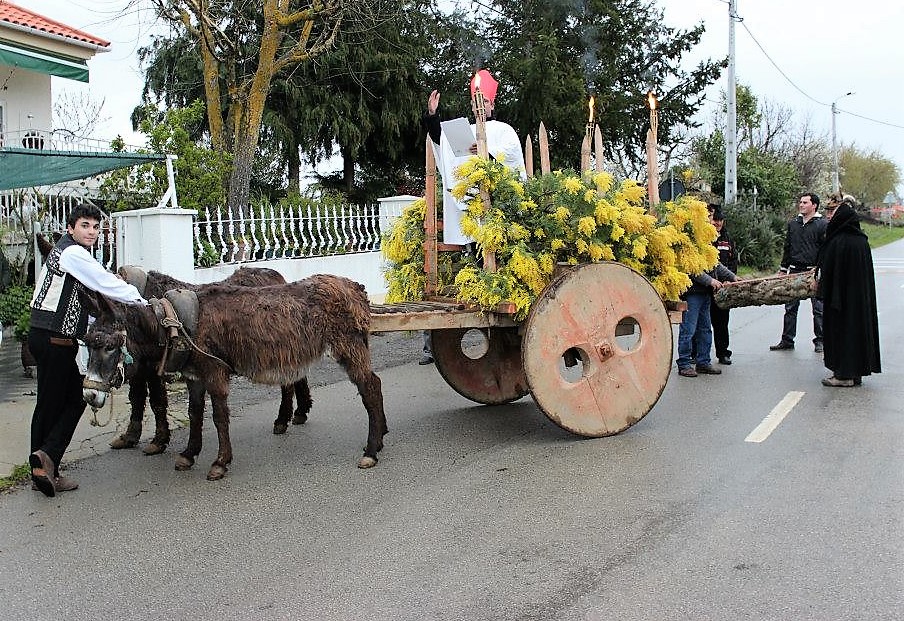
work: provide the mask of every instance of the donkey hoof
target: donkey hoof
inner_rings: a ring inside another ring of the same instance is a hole
[[[180,454],[176,456],[175,465],[175,471],[185,471],[190,470],[194,463],[194,459],[187,457]]]
[[[377,463],[377,458],[368,455],[364,455],[358,462],[358,468],[365,469],[374,467]]]
[[[133,436],[125,435],[121,435],[110,442],[110,447],[113,449],[122,449],[131,448],[135,447],[138,443],[138,439]]]
[[[225,476],[227,469],[226,467],[215,463],[216,464],[212,465],[207,475],[207,480],[213,481],[220,480]]]
[[[165,443],[157,443],[152,441],[143,449],[143,453],[148,456],[157,455],[165,452],[167,444]]]
[[[284,423],[274,423],[273,430],[273,435],[281,435],[286,433],[288,425]]]
[[[306,414],[296,413],[292,419],[292,424],[296,425],[300,425],[305,423],[308,418]]]

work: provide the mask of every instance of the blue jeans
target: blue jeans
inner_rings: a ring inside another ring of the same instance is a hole
[[[679,369],[688,368],[696,364],[705,366],[711,364],[712,331],[710,313],[711,294],[707,293],[689,293],[686,298],[687,308],[683,314],[682,322],[679,329],[677,362]],[[696,352],[696,362],[690,357],[694,348]]]

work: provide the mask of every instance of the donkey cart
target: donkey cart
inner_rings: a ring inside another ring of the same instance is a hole
[[[547,417],[562,428],[581,436],[598,437],[619,433],[643,418],[659,399],[670,373],[672,349],[672,323],[680,323],[681,311],[667,309],[657,292],[643,276],[621,263],[607,262],[579,265],[566,268],[554,277],[533,305],[525,321],[519,323],[505,310],[484,313],[453,301],[431,301],[371,306],[371,332],[410,330],[431,330],[433,355],[437,369],[448,384],[464,397],[486,405],[509,403],[530,393]]]

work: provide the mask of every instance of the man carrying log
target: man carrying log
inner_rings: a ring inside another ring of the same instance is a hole
[[[817,212],[820,202],[818,195],[811,193],[804,193],[799,198],[798,206],[799,214],[788,222],[786,237],[780,272],[787,274],[805,272],[813,269],[816,265],[819,249],[824,239],[827,222],[825,218]],[[785,309],[782,336],[780,342],[770,347],[770,351],[793,350],[795,346],[794,341],[796,335],[798,311],[800,306],[800,299],[785,303]],[[823,305],[821,300],[815,297],[810,297],[813,315],[814,337],[813,341],[816,353],[823,353]]]

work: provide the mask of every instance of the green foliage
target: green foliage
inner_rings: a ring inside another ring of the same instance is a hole
[[[737,203],[736,204],[723,206],[726,219],[726,228],[736,246],[740,264],[755,270],[774,271],[779,265],[784,246],[787,218],[780,212],[759,207],[755,209],[749,204]]]
[[[871,248],[876,248],[899,240],[904,238],[904,223],[890,226],[884,225],[877,225],[864,222],[861,222],[861,228],[868,236]]]
[[[659,98],[659,143],[670,144],[681,128],[694,125],[692,118],[702,104],[705,87],[717,79],[724,63],[707,59],[688,72],[681,68],[682,58],[701,40],[703,24],[685,32],[665,25],[661,9],[652,0],[588,0],[584,2],[525,2],[521,0],[493,0],[490,4],[496,9],[482,26],[481,38],[490,44],[488,68],[500,78],[501,87],[498,105],[499,118],[511,123],[521,137],[536,131],[541,120],[550,131],[550,152],[553,168],[576,166],[588,114],[587,95],[597,93],[596,121],[601,128],[607,159],[623,159],[638,165],[644,161],[643,147],[650,120],[645,95],[651,88]]]
[[[32,288],[23,286],[10,286],[0,296],[0,323],[7,325],[14,325],[20,316],[24,311],[28,311],[33,290]]]
[[[9,476],[0,477],[0,492],[6,491],[23,482],[29,480],[31,473],[31,467],[27,464],[19,464],[12,469]]]
[[[192,137],[205,120],[205,107],[201,101],[196,101],[186,108],[173,108],[160,115],[151,105],[140,112],[140,130],[149,136],[145,152],[175,154],[178,158],[175,163],[177,198],[181,208],[217,213],[225,203],[224,181],[227,177],[230,161],[228,155],[197,143]],[[100,189],[101,198],[108,201],[108,208],[113,212],[155,206],[168,187],[165,164],[161,162],[112,172],[103,182]],[[114,150],[121,150],[123,146],[121,140],[113,144]]]
[[[893,161],[883,156],[876,149],[868,152],[859,149],[855,146],[846,146],[841,151],[839,159],[839,166],[841,170],[840,181],[841,185],[846,192],[855,196],[860,203],[870,206],[876,206],[880,204],[887,193],[894,190],[901,180],[901,171]]]
[[[30,303],[34,288],[25,286],[16,285],[7,288],[0,296],[0,323],[6,326],[15,325],[14,336],[18,341],[24,341],[27,337],[30,324]]]
[[[779,153],[765,152],[756,147],[751,146],[739,153],[737,171],[738,188],[750,194],[755,186],[758,193],[758,203],[762,206],[783,210],[792,203],[800,189],[797,172],[793,163],[788,157]],[[721,193],[725,180],[724,168],[725,156],[725,143],[723,134],[719,129],[707,136],[697,137],[693,147],[700,176],[708,180],[716,193]]]

